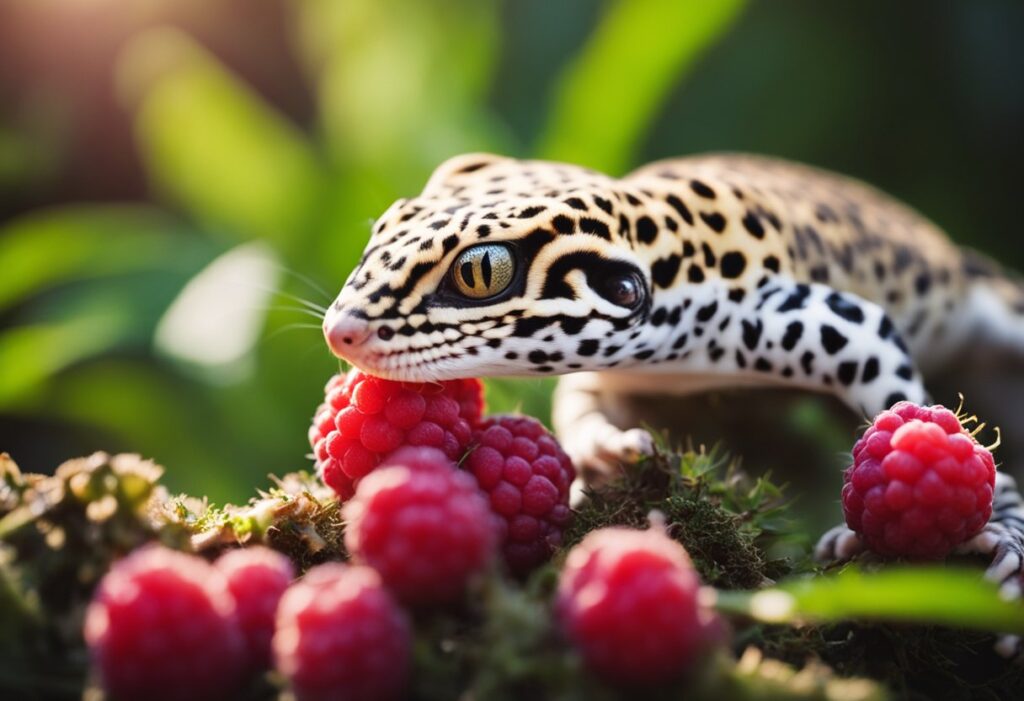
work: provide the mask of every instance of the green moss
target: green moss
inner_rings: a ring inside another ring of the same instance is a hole
[[[686,547],[705,582],[724,588],[751,588],[786,574],[792,565],[769,555],[768,548],[775,541],[790,534],[792,526],[785,517],[786,506],[781,489],[764,477],[753,481],[744,475],[737,464],[716,450],[689,450],[678,453],[660,452],[626,469],[619,478],[607,484],[586,490],[586,500],[579,508],[567,539],[567,546],[576,543],[592,530],[607,526],[647,527],[651,511],[661,513],[669,534]]]
[[[754,626],[742,632],[741,638],[763,649],[767,656],[803,666],[809,659],[821,660],[843,675],[864,676],[879,680],[902,698],[921,700],[939,698],[953,701],[975,699],[1017,699],[1024,688],[1024,666],[1009,663],[993,651],[994,636],[981,632],[926,626],[855,623],[844,623],[798,628],[779,626]]]
[[[175,517],[188,526],[192,536],[192,545],[199,552],[212,555],[227,547],[260,543],[281,551],[292,559],[301,573],[319,563],[349,558],[344,546],[344,525],[339,504],[332,492],[307,472],[294,472],[277,479],[274,488],[261,493],[242,506],[227,505],[219,508],[187,506],[187,499],[181,498],[175,510]]]

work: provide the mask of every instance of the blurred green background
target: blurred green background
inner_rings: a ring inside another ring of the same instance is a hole
[[[650,159],[716,149],[759,151],[818,164],[867,179],[926,212],[956,238],[1023,269],[1018,165],[1024,161],[1024,4],[1017,0],[910,1],[660,0],[0,0],[0,443],[26,470],[49,471],[61,460],[97,449],[138,451],[167,465],[170,487],[221,499],[244,499],[272,473],[307,467],[306,427],[326,378],[338,368],[319,336],[318,321],[301,299],[322,305],[333,297],[365,243],[371,222],[395,197],[415,194],[438,161],[461,151],[482,150],[571,160],[619,174]],[[493,382],[492,405],[545,413],[546,384]]]

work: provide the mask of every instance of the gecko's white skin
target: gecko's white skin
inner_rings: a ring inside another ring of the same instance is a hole
[[[326,316],[323,329],[332,352],[365,371],[395,380],[426,381],[495,375],[562,375],[555,396],[554,423],[563,445],[579,467],[597,472],[653,449],[651,437],[642,429],[616,426],[611,418],[622,395],[677,394],[741,386],[780,386],[833,393],[858,414],[872,416],[899,400],[926,401],[921,374],[963,354],[967,344],[988,345],[1024,358],[1024,291],[992,263],[957,248],[928,220],[863,183],[804,166],[746,155],[711,155],[652,163],[620,179],[571,165],[471,154],[453,158],[436,169],[420,196],[395,202],[377,221],[365,253]],[[989,572],[1007,596],[1019,596],[1024,558],[1024,508],[1013,480],[1002,474],[991,524],[964,549],[992,556]],[[862,548],[856,536],[842,526],[825,535],[816,552],[823,559],[846,559]]]

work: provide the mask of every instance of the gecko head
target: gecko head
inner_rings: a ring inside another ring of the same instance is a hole
[[[475,376],[555,374],[616,366],[624,339],[645,321],[651,307],[650,275],[634,251],[615,234],[618,220],[611,203],[611,178],[571,166],[474,154],[449,160],[435,172],[421,196],[394,203],[375,224],[364,254],[324,318],[324,334],[332,353],[369,373],[402,381],[431,381]]]

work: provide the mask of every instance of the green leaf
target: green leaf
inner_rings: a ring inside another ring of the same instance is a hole
[[[525,379],[491,378],[486,380],[485,387],[488,413],[494,414],[511,413],[520,413],[538,418],[550,427],[550,399],[555,383],[552,379]]]
[[[116,344],[118,339],[129,330],[124,319],[114,315],[99,317],[79,317],[60,323],[17,326],[0,335],[0,367],[17,370],[0,373],[0,408],[23,398],[53,374],[80,360]]]
[[[745,4],[745,0],[619,0],[611,4],[589,42],[561,78],[551,119],[538,150],[544,157],[582,164],[614,174],[627,167],[637,143],[670,89],[684,77],[701,53],[728,28]]]
[[[130,44],[120,64],[123,91],[136,108],[136,133],[143,157],[155,186],[211,227],[227,231],[236,241],[259,237],[296,247],[312,225],[322,183],[320,169],[311,148],[300,131],[272,109],[257,94],[224,69],[218,61],[181,32],[161,28],[141,35]]]
[[[189,249],[200,248],[192,242],[186,243],[181,231],[166,215],[145,207],[119,206],[115,207],[67,207],[26,215],[0,228],[0,310],[19,303],[44,289],[73,280],[90,279],[144,269],[187,270],[195,265],[195,256],[186,254]]]
[[[383,193],[385,201],[414,192],[437,163],[456,153],[492,148],[502,141],[500,129],[484,102],[498,54],[498,14],[495,0],[447,0],[438,3],[419,0],[303,0],[299,5],[299,30],[306,60],[318,90],[322,127],[333,158],[347,175],[357,175],[352,184],[374,199],[373,190]]]
[[[852,619],[930,624],[1003,633],[1024,633],[1024,604],[1002,600],[994,584],[983,579],[979,570],[956,567],[914,567],[904,566],[868,573],[850,566],[838,574],[795,580],[756,592],[718,591],[716,607],[723,612],[742,615],[767,623],[831,622]]]

